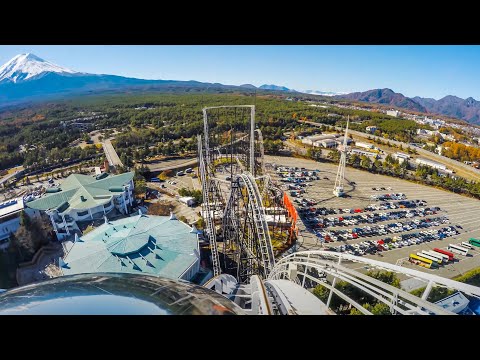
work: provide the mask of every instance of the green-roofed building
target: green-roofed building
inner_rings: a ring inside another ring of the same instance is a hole
[[[105,223],[94,230],[77,239],[71,249],[60,264],[60,268],[64,275],[85,273],[108,272],[142,273],[175,279],[191,280],[197,273],[200,267],[200,256],[197,230],[178,220],[173,216],[137,215]]]
[[[133,182],[134,172],[129,172],[117,175],[107,175],[94,176],[78,174],[73,174],[66,178],[58,188],[49,188],[43,197],[27,203],[26,205],[30,208],[46,212],[50,217],[54,229],[58,239],[62,239],[69,235],[72,230],[78,229],[77,221],[88,221],[100,218],[107,215],[116,208],[121,213],[127,215],[130,211],[132,205],[134,184]]]

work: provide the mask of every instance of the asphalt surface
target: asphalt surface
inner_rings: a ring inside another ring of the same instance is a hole
[[[373,193],[378,195],[392,192],[405,194],[408,200],[425,200],[428,207],[437,206],[441,208],[437,216],[448,216],[450,223],[428,228],[424,230],[441,228],[450,225],[460,225],[464,229],[458,229],[461,233],[456,236],[382,252],[378,255],[365,255],[368,257],[450,278],[480,266],[480,248],[471,251],[467,257],[455,255],[458,261],[448,265],[443,266],[438,269],[427,269],[411,264],[407,260],[410,253],[415,253],[422,250],[430,250],[436,247],[446,249],[449,243],[456,244],[466,241],[471,237],[480,238],[480,201],[475,199],[391,177],[373,174],[355,169],[345,168],[346,179],[345,190],[349,197],[345,198],[338,198],[333,195],[333,188],[338,165],[295,158],[266,156],[264,161],[282,166],[304,167],[310,170],[320,169],[320,180],[312,182],[312,186],[307,187],[307,194],[301,196],[319,201],[316,207],[339,208],[363,208],[375,202],[369,198]],[[319,250],[323,248],[316,235],[308,230],[300,223],[300,234],[297,251],[306,250]],[[368,240],[376,240],[404,233],[418,232],[424,229],[403,232],[329,243],[324,246],[336,246],[347,243],[352,244]],[[391,191],[374,191],[371,187],[392,187]],[[359,225],[336,227],[330,229],[350,229]],[[374,224],[388,224],[391,220]],[[335,213],[326,217],[337,216],[341,216]],[[376,211],[378,212],[390,212],[395,210]],[[406,218],[397,221],[405,222]],[[349,184],[352,180],[356,185]]]
[[[108,161],[111,166],[122,166],[123,168],[123,164],[120,159],[112,144],[110,139],[108,139],[101,143],[104,150],[106,157]]]
[[[146,165],[150,171],[155,172],[160,172],[168,170],[172,170],[184,168],[189,166],[194,167],[198,162],[197,158],[180,158],[182,159],[159,160],[158,162],[154,162]]]

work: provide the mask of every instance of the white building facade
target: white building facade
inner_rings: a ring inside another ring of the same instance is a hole
[[[134,193],[133,172],[98,179],[94,176],[81,175],[75,174],[69,176],[60,187],[41,198],[26,204],[30,208],[39,210],[45,212],[50,218],[53,227],[58,239],[63,239],[71,234],[73,230],[79,230],[77,222],[90,221],[108,216],[112,211],[117,210],[118,213],[126,215],[130,213],[134,198]]]

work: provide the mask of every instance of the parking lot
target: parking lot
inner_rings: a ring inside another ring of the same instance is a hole
[[[458,244],[472,237],[480,238],[480,201],[396,178],[387,177],[349,168],[346,169],[345,198],[337,198],[332,194],[337,169],[336,165],[294,158],[266,156],[266,162],[282,166],[302,168],[306,170],[320,170],[315,175],[319,179],[303,181],[307,184],[298,187],[298,197],[291,196],[292,200],[298,199],[300,203],[295,203],[303,221],[299,225],[301,233],[297,250],[322,249],[343,250],[395,264],[448,277],[454,277],[480,265],[480,248],[471,249],[466,257],[455,254],[456,261],[436,269],[426,269],[408,262],[409,255],[423,250],[444,249],[450,244]],[[292,182],[280,182],[280,176],[276,172],[274,178],[287,189]],[[395,199],[386,197],[386,194],[396,194]],[[367,247],[366,241],[372,243]]]

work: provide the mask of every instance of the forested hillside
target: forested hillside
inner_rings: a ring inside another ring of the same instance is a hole
[[[99,151],[93,145],[82,149],[75,147],[75,142],[89,136],[77,128],[70,126],[72,122],[95,116],[94,120],[86,120],[93,126],[88,130],[101,129],[116,129],[121,133],[116,136],[116,147],[123,161],[130,164],[147,156],[159,154],[170,155],[196,150],[195,136],[203,131],[202,108],[208,106],[244,104],[256,104],[256,123],[261,128],[267,147],[273,144],[269,141],[280,139],[284,132],[298,126],[298,120],[305,120],[331,124],[342,123],[346,115],[350,115],[352,120],[358,122],[372,121],[376,123],[390,119],[382,113],[327,107],[312,107],[302,101],[285,101],[285,96],[267,95],[259,95],[255,97],[250,93],[220,94],[171,94],[148,93],[144,94],[126,94],[78,97],[58,102],[50,102],[9,109],[0,113],[0,170],[19,164],[35,169],[64,162],[72,159],[85,158]],[[228,119],[220,119],[214,125],[219,132],[228,131],[231,125]],[[390,120],[388,130],[390,131],[392,121],[402,125],[404,120]],[[393,131],[401,135],[401,126],[397,125]]]

